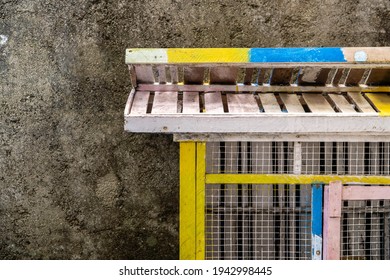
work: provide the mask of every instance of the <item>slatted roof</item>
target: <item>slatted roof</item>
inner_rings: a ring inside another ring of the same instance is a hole
[[[125,110],[125,130],[133,132],[218,134],[225,133],[312,133],[390,134],[390,80],[390,48],[281,48],[277,49],[127,49],[126,60],[129,66],[133,88],[129,96]]]

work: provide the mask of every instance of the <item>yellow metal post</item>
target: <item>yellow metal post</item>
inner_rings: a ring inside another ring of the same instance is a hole
[[[195,259],[196,255],[196,219],[195,221],[196,210],[196,143],[192,142],[181,142],[180,145],[180,234],[180,259],[187,260]]]
[[[196,150],[197,157],[196,180],[196,259],[205,259],[205,185],[206,163],[206,144],[202,142],[197,143],[197,152]]]

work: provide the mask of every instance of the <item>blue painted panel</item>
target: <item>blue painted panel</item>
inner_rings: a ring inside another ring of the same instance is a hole
[[[262,63],[267,62],[271,63],[276,62],[284,62],[288,63],[293,62],[309,62],[307,63],[316,62],[347,62],[344,56],[341,48],[331,48],[326,48],[254,48],[250,49],[249,58],[250,62],[255,62]]]
[[[312,259],[318,260],[322,258],[322,230],[323,218],[322,214],[323,202],[323,184],[313,184],[312,187],[312,220],[311,218],[312,224]]]

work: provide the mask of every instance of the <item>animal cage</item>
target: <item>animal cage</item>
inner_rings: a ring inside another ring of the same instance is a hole
[[[126,49],[126,62],[129,66],[133,86],[125,108],[125,130],[130,132],[171,133],[180,144],[180,259],[282,259],[297,260],[320,259],[390,259],[390,94],[390,48],[278,48],[271,49]]]

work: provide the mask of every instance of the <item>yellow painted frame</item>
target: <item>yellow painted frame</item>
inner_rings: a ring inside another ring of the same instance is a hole
[[[390,185],[390,176],[360,176],[318,175],[299,175],[277,174],[206,174],[206,142],[185,141],[185,142],[180,142],[180,259],[185,260],[205,259],[205,190],[206,184],[306,184],[321,183],[328,184],[333,181],[340,181],[344,184],[348,183],[383,184]]]

